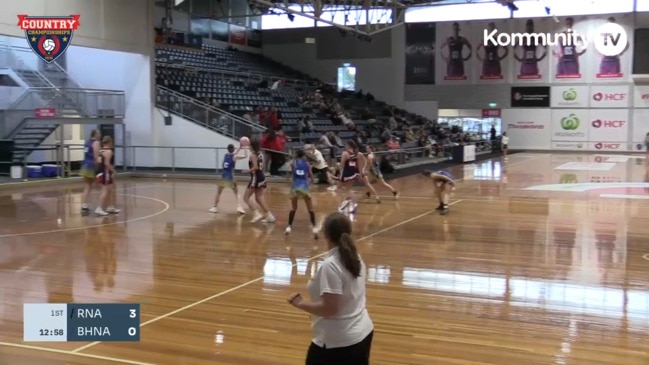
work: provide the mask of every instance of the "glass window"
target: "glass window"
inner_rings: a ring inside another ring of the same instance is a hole
[[[520,1],[515,3],[520,10],[513,12],[514,18],[548,17],[547,6],[551,15],[558,16],[585,15],[590,15],[633,12],[634,4],[634,0],[617,0],[613,1],[601,0],[572,0],[568,1],[562,0],[545,0],[544,2],[532,1]],[[640,0],[637,5],[640,5]]]
[[[333,7],[326,7],[320,18],[341,25],[351,26],[370,24],[390,24],[392,21],[392,9],[371,9],[367,11],[362,9],[346,9],[342,7]],[[330,23],[318,22],[317,27],[328,27],[332,26]]]
[[[185,0],[183,1],[174,7],[174,9],[180,12],[187,13],[189,13],[191,4],[190,6],[192,0]],[[176,0],[176,3],[178,3],[178,0]]]
[[[488,3],[473,3],[446,5],[430,6],[415,7],[407,9],[405,15],[405,20],[407,23],[428,22],[455,21],[471,20],[494,19],[505,19],[510,18],[511,14],[510,10],[505,6],[495,3],[490,2]],[[535,1],[533,2],[538,5],[539,3]],[[516,4],[520,7],[518,1]]]
[[[276,14],[261,15],[261,30],[282,29],[307,28],[314,26],[314,20],[297,14],[288,14],[283,9],[273,8],[270,10],[276,12]]]

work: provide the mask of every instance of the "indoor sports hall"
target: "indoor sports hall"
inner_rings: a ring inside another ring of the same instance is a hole
[[[615,0],[382,1],[304,2],[188,0],[140,1],[35,0],[29,3],[10,2],[0,25],[0,365],[203,365],[422,365],[648,365],[649,294],[649,67],[649,0]],[[348,345],[333,345],[325,333],[355,333],[341,304],[326,312],[332,296],[342,301],[353,300],[371,320],[371,335]],[[330,215],[341,214],[363,264],[356,278],[340,255],[350,247],[331,238]],[[351,274],[339,293],[322,288],[335,260]],[[357,350],[369,338],[364,360],[330,360]],[[263,196],[267,204],[245,202],[246,195]],[[303,200],[313,204],[314,226]],[[323,291],[313,294],[314,281]]]

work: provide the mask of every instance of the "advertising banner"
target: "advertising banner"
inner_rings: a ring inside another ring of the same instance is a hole
[[[632,125],[631,150],[638,151],[646,151],[647,143],[645,142],[649,133],[649,109],[634,109],[633,112],[632,121]]]
[[[551,106],[554,108],[587,108],[589,104],[589,88],[586,86],[551,86]]]
[[[588,110],[580,109],[568,109],[564,110],[552,110],[552,142],[588,142],[588,127],[589,114]],[[583,144],[581,147],[577,147],[576,149],[583,148]]]
[[[630,105],[630,87],[622,85],[613,86],[603,85],[590,86],[590,108],[628,108]]]
[[[550,149],[551,133],[550,121],[552,117],[550,109],[504,109],[502,113],[503,131],[506,131],[510,139],[509,144],[509,148],[516,149],[516,148],[537,149]]]
[[[629,135],[629,109],[600,109],[602,110],[592,109],[590,113],[588,136],[589,141],[597,144],[603,142],[614,142],[623,143],[626,145]],[[600,148],[595,148],[599,150]]]

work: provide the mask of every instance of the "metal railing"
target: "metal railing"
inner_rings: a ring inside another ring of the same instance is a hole
[[[36,72],[44,78],[53,87],[63,87],[82,88],[81,84],[77,81],[56,61],[47,64],[35,55],[30,48],[4,44],[0,44],[0,65],[17,70],[27,70]],[[55,85],[47,76],[57,75],[53,77],[67,81],[63,85]],[[32,65],[38,65],[35,67]]]
[[[177,114],[198,124],[206,128],[235,139],[244,136],[249,136],[263,132],[265,128],[236,115],[227,112],[162,86],[158,85],[157,89],[156,106],[169,112]]]
[[[206,172],[211,171],[215,173],[221,172],[222,162],[227,150],[223,147],[130,146],[119,145],[115,146],[115,162],[120,172],[156,172],[160,173],[186,171]],[[388,159],[395,168],[407,167],[432,163],[440,163],[452,160],[452,151],[457,145],[448,145],[435,148],[419,147],[405,149],[377,151],[375,155]],[[75,175],[72,169],[72,161],[80,161],[83,157],[84,144],[65,144],[63,145],[42,145],[33,151],[52,151],[52,156],[45,160],[56,161],[57,165],[62,166],[59,172],[59,177]],[[465,145],[475,144],[479,146],[476,151],[476,155],[491,153],[499,149],[499,144],[492,144],[488,141],[467,142]],[[292,159],[293,151],[279,152],[283,154],[287,162]],[[26,167],[32,164],[26,160],[22,163],[24,178],[26,178]],[[237,167],[239,171],[247,169],[246,161],[241,161]],[[285,172],[289,169],[285,166],[281,170]],[[6,160],[0,162],[7,164]]]

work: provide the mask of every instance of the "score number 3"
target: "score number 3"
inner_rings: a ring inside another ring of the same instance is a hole
[[[128,330],[128,335],[131,336],[136,336],[137,333],[137,329],[134,327],[129,327]],[[129,309],[129,317],[132,318],[136,318],[137,316],[137,310],[135,309]]]

